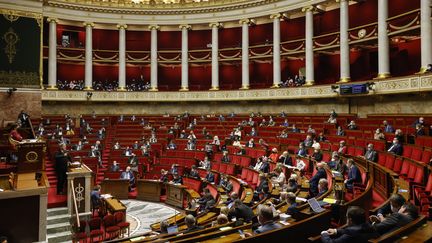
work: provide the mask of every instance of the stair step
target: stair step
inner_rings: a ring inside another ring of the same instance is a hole
[[[47,242],[50,243],[68,242],[71,242],[72,238],[72,233],[69,231],[64,231],[66,232],[62,232],[51,234],[47,234]]]
[[[69,222],[65,222],[61,223],[51,224],[47,225],[47,233],[50,234],[58,233],[68,231],[70,232],[71,230],[71,226]]]
[[[64,215],[68,214],[68,210],[67,207],[58,207],[56,208],[52,208],[47,210],[47,215],[48,217],[53,216],[60,215]]]
[[[51,216],[47,217],[47,224],[49,225],[61,223],[65,223],[70,222],[70,216],[66,214],[61,214],[63,215],[59,215]]]

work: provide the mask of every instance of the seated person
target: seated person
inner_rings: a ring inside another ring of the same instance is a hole
[[[290,156],[288,151],[284,151],[280,157],[278,158],[277,162],[280,163],[285,164],[283,165],[291,166],[293,165],[291,156]]]
[[[297,128],[295,124],[293,124],[292,127],[291,132],[294,133],[299,133],[300,131],[301,130]]]
[[[194,150],[196,149],[196,145],[194,141],[195,140],[189,139],[186,146],[185,150]]]
[[[318,194],[314,197],[319,197],[326,193],[328,190],[328,183],[327,179],[323,178],[321,178],[318,183]]]
[[[159,180],[163,182],[168,182],[168,171],[164,170],[165,169],[161,169],[161,175]]]
[[[351,120],[349,124],[347,126],[348,130],[357,130],[358,128],[354,120]]]
[[[220,187],[224,189],[226,193],[230,193],[233,189],[233,185],[229,179],[228,179],[227,175],[223,174],[221,177],[220,184],[219,182],[219,187]]]
[[[175,184],[183,184],[182,178],[178,173],[174,173],[173,176],[173,180],[171,182]]]
[[[239,196],[236,192],[232,192],[230,195],[230,196],[223,204],[227,205],[227,209],[230,209],[233,205],[235,200],[239,198]],[[221,210],[222,212],[222,207]]]
[[[367,145],[367,148],[365,153],[363,157],[364,157],[364,159],[374,162],[377,162],[378,158],[378,154],[377,151],[374,150],[374,145],[371,143]]]
[[[346,154],[347,150],[346,142],[343,140],[341,141],[340,141],[338,150],[337,152],[341,155],[342,155]]]
[[[260,182],[256,188],[255,187],[254,196],[254,201],[258,201],[262,198],[266,198],[269,193],[269,188],[268,181],[265,175],[266,174],[261,173],[259,176],[259,180]]]
[[[228,223],[229,223],[229,221],[227,215],[223,214],[222,214],[218,215],[218,216],[215,222],[216,223],[211,224],[214,226],[217,226],[224,225]]]
[[[375,216],[371,216],[371,221],[373,222],[372,226],[380,235],[388,233],[393,231],[409,223],[414,220],[418,217],[418,210],[416,206],[409,202],[408,202],[400,208],[398,212],[393,213],[386,217],[382,220]]]
[[[199,210],[201,211],[208,210],[214,206],[216,202],[209,190],[208,188],[204,188],[203,192],[203,196],[199,199],[198,199],[197,203],[200,205]]]
[[[126,148],[124,152],[124,156],[131,156],[132,152],[132,150],[129,146],[127,147]]]
[[[254,215],[253,210],[242,202],[240,199],[236,199],[233,204],[229,212],[228,217],[232,219],[232,218],[236,218],[236,220],[244,219],[243,220],[243,222],[251,222]]]
[[[336,135],[339,136],[345,136],[345,132],[342,127],[343,126],[338,126],[337,129]]]
[[[319,142],[323,142],[327,141],[327,139],[323,134],[322,132],[320,133],[319,134],[316,138],[316,141]]]
[[[303,143],[304,143],[305,147],[311,147],[313,143],[312,137],[311,135],[307,135],[306,138]]]
[[[228,154],[228,151],[223,151],[223,154],[221,160],[222,163],[230,163],[231,160]]]
[[[169,173],[173,175],[173,174],[178,173],[178,165],[176,164],[172,164],[171,168],[169,172]]]
[[[299,144],[299,148],[296,155],[300,157],[305,157],[307,155],[307,151],[305,147],[305,145],[303,142]]]
[[[195,178],[198,179],[200,178],[198,171],[196,170],[196,166],[194,165],[193,164],[189,173],[189,177]]]
[[[396,137],[395,137],[392,144],[388,150],[388,152],[401,156],[402,154],[402,145],[400,143],[399,139]]]
[[[406,202],[405,198],[402,195],[398,194],[392,194],[389,199],[389,203],[387,204],[383,207],[379,209],[376,216],[378,217],[380,221],[383,221],[385,216],[390,214],[398,212],[399,210]]]
[[[138,173],[139,169],[138,168],[139,163],[138,158],[133,152],[130,157],[128,159],[128,163],[132,171]]]
[[[100,208],[101,204],[101,196],[100,198],[101,192],[101,186],[97,184],[91,192],[91,201],[92,207],[93,209]]]
[[[188,233],[203,229],[203,227],[196,224],[196,220],[194,216],[190,214],[186,216],[184,220],[185,224],[187,227],[187,228],[184,232],[184,233]]]
[[[290,192],[289,191],[286,195],[287,204],[289,205],[288,210],[287,208],[286,214],[292,215],[297,213],[299,212],[297,208],[298,205],[296,201],[296,195],[294,193]]]
[[[246,147],[251,148],[255,147],[254,139],[252,137],[245,145]]]
[[[379,128],[377,129],[376,130],[374,134],[374,140],[385,140],[385,134],[381,131],[383,130]]]
[[[346,188],[348,189],[352,189],[354,183],[361,183],[362,181],[361,173],[360,172],[359,168],[355,165],[354,160],[350,159],[348,159],[347,162],[348,173],[348,177],[344,182]]]
[[[294,191],[297,191],[298,187],[297,174],[295,174],[293,173],[288,180],[287,187]]]
[[[270,161],[277,162],[279,157],[277,148],[272,148],[271,152],[268,158],[272,160]]]
[[[177,147],[173,140],[170,140],[169,144],[167,146],[167,150],[173,150],[177,149]]]
[[[314,152],[311,157],[314,161],[319,162],[321,162],[323,158],[323,155],[320,149],[316,148],[318,149],[314,149]]]
[[[121,173],[120,179],[129,180],[129,185],[130,183],[129,189],[134,186],[135,182],[134,174],[132,173],[131,168],[130,166],[127,166],[125,171]]]
[[[302,171],[303,171],[306,166],[305,162],[302,160],[298,158],[296,160],[296,166],[295,166],[297,170]]]
[[[270,169],[270,165],[268,161],[268,159],[265,155],[264,158],[263,156],[260,164],[257,170],[262,173],[268,173]]]
[[[346,215],[347,221],[347,226],[341,229],[337,229],[331,228],[325,231],[321,232],[321,240],[323,243],[342,242],[366,242],[370,239],[375,238],[378,236],[374,231],[369,223],[366,222],[366,214],[365,210],[357,206],[352,206],[348,208]]]
[[[276,168],[274,171],[275,176],[270,179],[275,187],[281,187],[285,184],[285,180],[286,180],[285,174],[281,168]]]
[[[120,168],[117,162],[117,161],[114,160],[113,163],[110,168],[110,172],[119,172],[120,170]]]
[[[168,234],[168,230],[169,224],[167,220],[164,220],[160,222],[160,228],[161,234]]]
[[[318,195],[318,183],[320,180],[321,179],[328,177],[324,168],[324,164],[322,163],[317,163],[316,166],[317,171],[313,177],[309,180],[310,188],[310,196],[312,197],[316,197],[314,196]]]
[[[207,169],[207,173],[206,177],[203,180],[203,182],[208,183],[214,183],[215,178],[213,172],[212,173],[211,169]]]
[[[258,221],[260,225],[255,231],[254,229],[254,234],[259,234],[267,232],[273,230],[278,229],[282,227],[283,226],[276,222],[275,223],[274,218],[273,211],[271,207],[266,205],[259,205],[257,210],[258,212]],[[249,233],[245,233],[245,237],[249,237],[253,235]]]

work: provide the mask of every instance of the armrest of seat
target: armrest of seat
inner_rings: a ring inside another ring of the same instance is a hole
[[[421,225],[425,223],[426,223],[426,216],[423,215],[406,225],[397,229],[397,230],[391,232],[383,235],[378,238],[372,239],[371,239],[367,242],[395,242],[395,241],[403,236],[405,236],[415,230]]]

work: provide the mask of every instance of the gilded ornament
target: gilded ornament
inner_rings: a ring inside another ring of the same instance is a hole
[[[8,60],[9,64],[12,64],[14,60],[15,56],[17,52],[16,45],[19,40],[20,40],[14,29],[10,27],[7,32],[3,35],[3,39],[6,43],[6,48],[5,46],[4,50],[8,58]]]

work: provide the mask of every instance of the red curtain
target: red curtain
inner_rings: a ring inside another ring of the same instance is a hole
[[[85,71],[84,64],[82,63],[76,64],[62,63],[58,63],[57,66],[57,79],[62,81],[67,80],[71,81],[72,80],[84,80],[85,75]]]
[[[111,30],[93,29],[92,33],[93,43],[93,49],[98,50],[118,50],[119,46],[119,31],[117,30]]]

